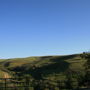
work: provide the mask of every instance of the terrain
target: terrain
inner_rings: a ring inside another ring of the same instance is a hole
[[[82,54],[72,54],[74,55],[70,55],[56,56],[50,56],[34,57],[20,58],[10,59],[0,60],[0,78],[15,77],[23,77],[28,76],[32,79],[36,79],[34,80],[40,79],[44,79],[57,80],[61,79],[59,80],[63,79],[61,80],[65,79],[65,75],[66,71],[70,70],[79,72],[84,70],[84,68],[85,60],[81,58],[81,56],[80,55]]]

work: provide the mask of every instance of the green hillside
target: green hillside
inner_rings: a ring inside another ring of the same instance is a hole
[[[13,85],[15,82],[19,82],[23,81],[25,82],[29,80],[30,82],[30,87],[34,89],[29,89],[32,90],[37,90],[38,87],[38,90],[70,90],[80,90],[77,88],[89,88],[90,84],[89,82],[90,70],[90,53],[84,53],[82,54],[65,55],[61,56],[48,56],[36,57],[18,58],[12,59],[0,60],[0,78],[11,78],[15,79]],[[20,83],[19,85],[21,85]],[[40,89],[41,88],[43,89]],[[61,89],[62,88],[64,89]],[[71,89],[68,89],[69,88]]]
[[[27,75],[33,78],[34,79],[54,79],[52,80],[64,79],[64,75],[67,70],[70,69],[74,71],[81,71],[85,68],[84,67],[85,60],[80,57],[80,54],[76,54],[74,55],[57,56],[48,56],[36,57],[20,58],[13,59],[9,59],[2,61],[1,61],[0,65],[1,69],[1,71],[3,66],[3,70],[10,72],[11,75],[12,73],[12,76],[18,76],[18,75],[22,77],[23,76],[27,76]]]

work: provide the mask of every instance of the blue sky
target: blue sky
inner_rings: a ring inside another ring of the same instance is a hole
[[[56,55],[69,54],[78,53],[89,50],[90,48],[90,4],[90,0],[0,0],[0,58],[7,58],[24,57],[33,56],[52,55]]]

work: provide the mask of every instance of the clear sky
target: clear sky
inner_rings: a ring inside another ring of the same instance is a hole
[[[90,0],[0,0],[0,58],[7,58],[24,57],[33,56],[52,55],[57,55],[68,54],[79,53],[90,49]]]

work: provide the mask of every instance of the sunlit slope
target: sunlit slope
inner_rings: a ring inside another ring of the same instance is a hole
[[[64,76],[62,74],[69,69],[75,70],[76,71],[80,71],[84,69],[84,66],[85,60],[81,59],[80,55],[78,54],[76,54],[74,55],[58,56],[52,56],[36,57],[21,58],[13,59],[9,59],[2,62],[2,66],[3,65],[5,69],[7,69],[12,72],[17,72],[21,73],[22,76],[27,75],[31,75],[33,78],[38,79],[36,78],[40,78],[42,77],[40,76],[41,74],[43,78],[48,78],[59,79],[60,76]]]
[[[4,72],[0,70],[0,78],[3,78],[4,74]]]
[[[6,60],[2,59],[0,59],[0,78],[3,78],[4,76],[4,71],[2,71],[2,67],[1,63]]]

